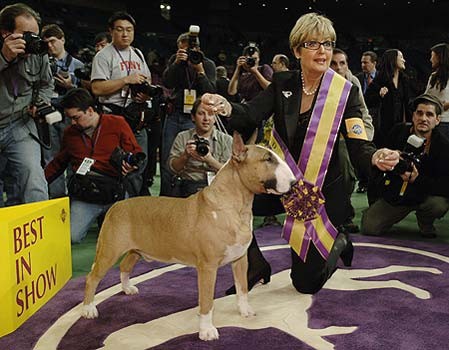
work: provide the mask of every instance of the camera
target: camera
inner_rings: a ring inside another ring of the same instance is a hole
[[[245,49],[246,53],[246,57],[247,56],[245,60],[246,65],[250,67],[254,67],[256,63],[256,59],[254,57],[250,57],[256,52],[257,52],[257,47],[255,43],[253,42],[249,42],[249,44],[247,48]]]
[[[155,97],[160,96],[163,94],[163,90],[161,86],[157,85],[152,85],[146,81],[145,82],[138,84],[131,84],[130,87],[132,96],[138,95],[136,94],[138,93],[142,93],[151,97]]]
[[[188,60],[193,64],[198,64],[204,61],[204,56],[201,51],[195,50],[195,48],[199,48],[199,38],[198,38],[200,30],[200,27],[196,25],[192,25],[189,27],[188,40],[188,48],[187,52],[188,56]]]
[[[36,111],[36,116],[41,120],[46,122],[47,124],[51,125],[57,122],[62,121],[62,114],[58,111],[51,105],[48,105],[44,103],[39,103],[41,104],[36,105],[37,110]]]
[[[208,154],[209,152],[209,141],[206,139],[197,135],[194,136],[196,148],[197,153],[201,156],[204,156]]]
[[[418,168],[420,167],[422,159],[424,153],[425,139],[419,137],[415,135],[410,135],[407,140],[407,143],[404,149],[401,153],[401,158],[398,163],[393,170],[393,173],[400,175],[413,170],[413,165]]]
[[[82,68],[78,68],[74,70],[74,74],[78,79],[82,80],[86,80],[90,81],[91,74],[92,68],[92,62],[95,55],[95,50],[91,48],[87,47],[82,49],[81,49],[78,54],[80,60],[84,63],[84,67]]]
[[[28,31],[23,33],[23,39],[25,42],[25,54],[31,54],[44,55],[48,53],[48,44],[36,34]]]
[[[120,146],[116,147],[111,155],[109,162],[121,173],[122,164],[123,160],[132,166],[136,166],[138,167],[142,166],[146,158],[146,153],[140,152],[134,154],[130,152],[125,152]]]

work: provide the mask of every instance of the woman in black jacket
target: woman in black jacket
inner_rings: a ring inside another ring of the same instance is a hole
[[[329,18],[314,13],[308,13],[299,18],[290,35],[290,45],[295,55],[300,61],[300,70],[275,73],[271,84],[250,102],[242,104],[231,104],[218,95],[205,94],[202,99],[203,103],[220,114],[231,116],[231,126],[247,136],[260,122],[273,114],[275,132],[280,143],[284,144],[292,158],[299,183],[303,180],[318,188],[325,200],[324,206],[309,217],[304,216],[305,207],[297,207],[295,212],[288,212],[283,234],[290,236],[292,263],[291,276],[293,284],[298,291],[305,293],[315,293],[320,289],[335,270],[340,256],[347,267],[351,264],[353,248],[348,236],[341,230],[341,226],[348,215],[349,206],[343,204],[346,197],[339,165],[337,148],[339,143],[335,141],[340,133],[346,138],[348,151],[354,164],[359,167],[368,168],[374,165],[384,171],[390,170],[397,164],[399,157],[397,152],[386,149],[376,150],[373,144],[366,140],[357,88],[329,68],[336,37],[335,31]],[[248,250],[248,284],[250,288],[262,278],[266,283],[269,279],[269,266],[258,249],[257,244],[254,239]],[[278,196],[271,196],[272,215],[285,211]],[[296,231],[286,232],[293,225],[305,230],[300,237],[302,245],[298,246],[292,238]],[[320,236],[333,237],[326,249],[325,239],[315,239]],[[317,220],[323,220],[324,225],[312,227]],[[290,199],[294,200],[298,192],[291,191]],[[316,168],[317,162],[319,171],[314,173],[311,169]],[[322,159],[317,156],[324,151]],[[325,225],[327,230],[321,232]],[[323,125],[330,126],[323,129]]]

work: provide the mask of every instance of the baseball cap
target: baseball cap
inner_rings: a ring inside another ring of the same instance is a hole
[[[413,110],[415,110],[419,103],[425,102],[429,102],[435,105],[436,114],[439,115],[443,112],[443,105],[440,99],[433,95],[426,93],[423,94],[418,96],[413,100],[412,104]]]

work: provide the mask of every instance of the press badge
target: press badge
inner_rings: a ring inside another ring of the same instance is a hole
[[[196,99],[196,90],[192,89],[184,89],[184,103],[183,112],[186,113],[190,113],[192,109],[194,103]]]
[[[77,168],[76,174],[82,175],[86,175],[90,170],[91,166],[94,164],[95,160],[87,157],[86,156],[78,169]]]
[[[207,176],[207,182],[209,186],[214,178],[215,178],[216,174],[215,172],[208,171],[206,172]]]
[[[126,86],[122,88],[121,93],[121,97],[123,98],[127,98],[128,94],[128,89],[130,89]]]

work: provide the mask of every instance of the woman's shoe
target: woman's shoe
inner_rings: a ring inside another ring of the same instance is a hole
[[[271,278],[271,267],[268,263],[265,268],[259,273],[250,278],[248,278],[248,291],[250,291],[254,286],[255,285],[262,281],[262,284],[266,284],[270,282]],[[226,290],[225,294],[227,295],[236,294],[235,284],[233,286]]]
[[[352,265],[353,256],[354,252],[354,248],[352,243],[347,236],[347,243],[345,249],[341,252],[340,257],[344,265],[344,266],[349,267]]]

